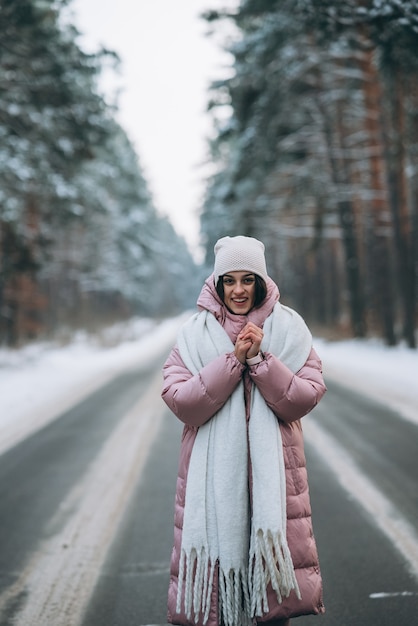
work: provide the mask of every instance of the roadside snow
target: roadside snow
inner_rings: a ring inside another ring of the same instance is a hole
[[[169,349],[174,342],[177,329],[184,319],[184,315],[159,323],[149,319],[139,319],[116,325],[100,335],[93,337],[80,332],[70,344],[63,346],[45,343],[37,343],[18,350],[0,349],[0,454],[51,421],[123,371],[142,363],[145,355],[155,355]]]
[[[159,324],[150,319],[134,320],[108,330],[99,340],[80,334],[70,345],[37,344],[17,350],[0,349],[0,454],[27,436],[52,420],[124,370],[143,362],[144,355],[168,351],[174,342],[177,330],[185,318],[186,314]],[[418,352],[403,347],[389,348],[376,340],[358,340],[330,342],[317,338],[313,344],[322,359],[325,379],[333,380],[387,404],[405,418],[418,423]]]
[[[356,391],[364,394],[390,407],[406,419],[418,424],[418,350],[411,350],[404,346],[388,347],[378,340],[353,340],[330,342],[320,339],[315,339],[314,346],[323,361],[323,370],[325,379],[333,380]]]

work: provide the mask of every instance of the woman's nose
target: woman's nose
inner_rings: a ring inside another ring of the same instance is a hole
[[[237,281],[235,285],[234,291],[240,293],[243,291],[244,291],[244,285],[239,281]]]

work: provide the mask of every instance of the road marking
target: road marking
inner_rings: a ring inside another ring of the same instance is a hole
[[[374,593],[369,595],[369,598],[374,599],[379,599],[391,597],[399,597],[399,596],[403,597],[418,596],[418,592],[414,592],[405,591],[401,592],[386,592]]]
[[[408,565],[412,575],[418,578],[418,535],[414,527],[399,514],[399,512],[380,490],[362,473],[344,447],[339,444],[337,440],[330,435],[312,419],[307,419],[303,425],[303,430],[310,446],[314,447],[323,460],[331,467],[340,483],[362,506],[372,517],[374,522],[389,539],[402,555]]]
[[[84,478],[70,493],[49,525],[50,532],[58,527],[62,529],[42,542],[14,584],[0,595],[0,615],[11,606],[20,606],[12,620],[20,626],[32,626],[37,623],[46,626],[79,626],[110,546],[145,462],[152,443],[158,432],[165,410],[160,394],[161,388],[161,375],[159,371],[149,384],[147,391],[136,404],[121,420],[93,462]]]

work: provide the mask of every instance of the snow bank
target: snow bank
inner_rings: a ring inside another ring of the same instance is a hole
[[[314,346],[323,361],[323,369],[325,379],[333,380],[383,403],[389,406],[406,419],[418,423],[418,351],[410,349],[404,346],[391,347],[385,346],[380,340],[354,340],[330,342],[320,339],[315,339]]]
[[[29,434],[37,430],[71,407],[123,371],[143,361],[144,354],[157,354],[169,349],[174,340],[178,328],[184,319],[184,315],[158,324],[151,319],[139,319],[116,325],[99,335],[91,336],[80,332],[69,345],[61,346],[48,343],[38,343],[18,350],[0,349],[0,454],[10,448]]]

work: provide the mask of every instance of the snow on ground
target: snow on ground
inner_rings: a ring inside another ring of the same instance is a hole
[[[170,349],[179,325],[185,320],[183,315],[160,323],[147,319],[133,320],[113,327],[98,337],[80,333],[67,346],[48,343],[38,343],[18,350],[0,349],[0,454],[32,432],[37,430],[124,370],[141,363],[146,355]],[[326,380],[333,380],[372,397],[392,407],[404,417],[418,423],[418,352],[402,347],[389,348],[376,340],[327,341],[317,338],[313,344],[322,359]]]
[[[5,451],[64,412],[123,371],[143,363],[145,355],[154,355],[168,351],[175,340],[176,331],[184,319],[184,315],[158,323],[150,319],[137,319],[116,325],[97,335],[78,333],[68,345],[60,345],[49,343],[36,343],[17,350],[0,349],[0,454]]]
[[[332,380],[364,394],[388,406],[396,411],[406,419],[418,424],[418,350],[412,350],[404,346],[390,347],[384,345],[382,341],[376,339],[365,340],[327,341],[320,339],[315,339],[314,346],[323,361],[323,371],[325,380]]]

